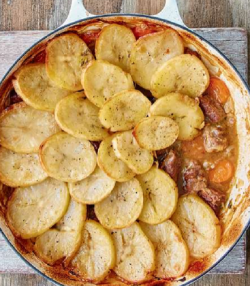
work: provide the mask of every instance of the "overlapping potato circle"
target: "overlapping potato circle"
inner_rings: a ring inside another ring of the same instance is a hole
[[[7,218],[11,229],[15,235],[24,239],[35,238],[34,251],[40,259],[51,266],[60,263],[87,281],[97,283],[104,279],[112,270],[119,276],[130,283],[140,283],[155,278],[175,278],[184,275],[189,266],[190,258],[202,258],[213,253],[220,245],[220,224],[213,211],[195,195],[182,196],[178,201],[178,189],[175,181],[154,163],[155,151],[166,149],[179,140],[190,140],[196,137],[204,125],[204,115],[195,98],[200,96],[209,85],[209,73],[201,60],[194,56],[184,54],[184,45],[180,36],[171,29],[147,35],[136,40],[132,30],[122,25],[110,24],[103,29],[96,43],[94,56],[80,36],[74,33],[62,34],[51,40],[46,48],[46,63],[26,64],[16,72],[13,83],[16,93],[25,101],[12,106],[0,114],[0,180],[9,187],[16,187],[8,203]],[[136,89],[136,84],[150,91],[156,99],[153,104],[141,90]],[[87,208],[93,204],[98,222],[87,218]],[[92,141],[98,141],[98,152],[93,148]]]

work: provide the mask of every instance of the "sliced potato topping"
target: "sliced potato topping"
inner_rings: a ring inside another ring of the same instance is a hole
[[[105,228],[112,229],[124,228],[132,224],[139,216],[141,212],[143,205],[143,193],[139,181],[134,178],[129,181],[121,183],[116,183],[115,187],[111,193],[107,198],[100,202],[95,205],[95,213],[100,222]]]
[[[16,80],[13,80],[13,85],[18,95],[29,105],[36,109],[48,111],[54,111],[56,105],[61,99],[70,94],[70,91],[63,89],[59,87],[52,81],[51,81],[46,72],[45,64],[41,63],[35,63],[21,67],[16,76]]]
[[[70,198],[67,186],[64,182],[58,181],[52,178],[49,178],[41,183],[29,187],[17,188],[12,195],[8,203],[7,214],[7,220],[14,234],[24,239],[32,238],[40,235],[45,232],[61,219],[67,210]]]
[[[121,160],[116,157],[115,153],[114,153],[112,140],[114,139],[115,135],[112,135],[103,140],[98,150],[98,164],[101,169],[110,177],[119,182],[122,182],[127,181],[131,179],[135,176],[135,173]]]
[[[1,113],[0,120],[0,144],[4,147],[18,153],[29,153],[38,152],[40,146],[42,142],[50,136],[58,132],[60,129],[56,123],[55,119],[53,114],[49,112],[37,110],[33,108],[28,106],[24,102],[18,103],[11,106],[3,112]]]
[[[191,256],[198,259],[203,258],[215,252],[219,248],[221,240],[221,229],[219,221],[214,212],[201,198],[194,194],[190,194],[181,197],[178,202],[177,208],[172,218],[177,225],[180,229],[184,239],[188,246]]]
[[[96,42],[95,49],[96,58],[99,60],[105,60],[109,62],[122,68],[124,71],[129,72],[130,68],[130,64],[129,60],[131,52],[133,45],[136,41],[135,37],[133,33],[130,29],[123,25],[114,24],[110,24],[102,29],[99,37]]]
[[[79,181],[89,176],[94,170],[96,166],[96,154],[94,148],[90,142],[84,139],[77,138],[65,133],[61,132],[52,136],[45,141],[41,146],[39,155],[43,166],[48,175],[59,180],[67,182],[74,182]]]
[[[132,80],[131,75],[125,72],[119,67],[109,63],[106,61],[98,60],[92,62],[83,73],[82,78],[82,85],[85,91],[86,95],[91,102],[100,108],[105,104],[105,102],[116,94],[122,91],[127,90],[134,89],[133,81]]]
[[[73,33],[66,33],[68,34],[63,34],[55,38],[47,45],[46,50],[46,67],[48,76],[60,87],[69,90],[73,91],[77,91],[82,89],[81,82],[81,74],[83,70],[94,58],[91,52],[88,47],[82,39],[77,35]]]
[[[116,95],[106,102],[100,111],[99,117],[102,124],[104,126],[108,129],[113,132],[120,131],[124,131],[132,129],[138,122],[148,114],[149,109],[151,105],[150,101],[138,90],[130,90],[128,91],[124,91]]]
[[[36,238],[34,249],[35,253],[45,262],[50,265],[54,265],[63,261],[66,266],[74,256],[78,250],[80,246],[81,242],[82,229],[86,218],[86,213],[87,209],[85,205],[78,203],[73,200],[71,200],[67,211],[63,218],[55,225],[55,227],[49,230]]]
[[[134,44],[131,54],[130,61],[130,67],[132,76],[134,81],[142,87],[146,89],[151,89],[151,78],[159,66],[174,57],[180,55],[184,53],[184,48],[182,40],[178,34],[174,31],[168,28],[167,30],[155,33],[152,33],[142,37]]]
[[[112,230],[111,234],[114,240],[116,251],[116,265],[114,269],[115,273],[124,279],[132,283],[139,283],[145,281],[148,277],[151,272],[155,269],[155,257],[154,248],[152,244],[146,236],[137,222],[136,222],[130,226],[130,227],[118,230]]]
[[[173,144],[178,137],[179,133],[179,126],[175,121],[168,117],[156,116],[152,116],[152,117],[141,120],[135,128],[133,134],[136,139],[137,143],[143,148],[149,150],[161,150],[166,148]]]
[[[199,58],[193,55],[185,54],[174,58],[163,64],[156,70],[152,77],[151,82],[151,91],[154,96],[158,98],[172,92],[179,92],[194,97],[201,96],[203,92],[207,89],[210,79],[208,70]]]
[[[109,195],[113,189],[115,185],[115,181],[111,178],[102,170],[97,166],[94,172],[88,177],[78,182],[73,183],[69,183],[69,190],[72,197],[77,201],[81,203],[90,204],[94,204],[101,201]]]
[[[137,174],[141,174],[146,172],[150,169],[153,164],[154,160],[153,156],[151,152],[145,149],[142,149],[138,144],[132,134],[132,131],[127,131],[120,134],[116,135],[112,141],[114,151],[116,156],[120,159],[125,163],[126,163],[131,170]]]
[[[140,175],[136,177],[139,181],[143,191],[143,200],[144,202],[142,211],[138,219],[149,224],[158,224],[171,217],[175,210],[177,205],[178,197],[178,190],[176,184],[172,178],[168,174],[161,170],[156,168],[157,167],[152,167],[147,173]]]
[[[190,262],[189,253],[188,247],[183,239],[180,231],[176,225],[172,221],[168,220],[160,224],[156,225],[151,225],[141,222],[140,221],[140,225],[147,236],[151,241],[155,247],[156,261],[156,268],[154,272],[154,276],[161,278],[174,278],[182,276],[187,270]]]
[[[115,250],[114,245],[112,239],[110,235],[100,224],[96,222],[91,220],[87,220],[83,228],[82,233],[82,243],[75,257],[72,261],[71,264],[75,271],[79,273],[83,279],[89,280],[92,282],[97,282],[102,280],[115,265]]]
[[[204,115],[198,103],[193,99],[186,95],[178,93],[171,93],[157,100],[151,107],[150,111],[150,115],[155,116],[164,116],[169,117],[176,121],[179,126],[179,133],[178,140],[191,140],[198,135],[199,131],[204,127]]]
[[[55,113],[55,117],[58,124],[64,131],[78,138],[83,138],[88,140],[97,141],[103,140],[105,138],[109,135],[107,130],[102,126],[98,116],[99,116],[99,108],[97,107],[86,98],[84,92],[79,92],[71,95],[65,98],[58,103],[56,107]]]
[[[40,164],[39,155],[34,153],[30,154],[24,154],[16,153],[3,147],[0,147],[0,180],[5,184],[12,187],[16,187],[21,186],[21,187],[28,186],[41,182],[47,178],[48,176]]]

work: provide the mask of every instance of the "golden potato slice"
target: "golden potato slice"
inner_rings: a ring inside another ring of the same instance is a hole
[[[155,116],[164,116],[169,117],[176,121],[179,126],[179,133],[178,140],[191,140],[198,135],[199,131],[203,128],[204,124],[204,115],[198,103],[193,99],[186,95],[178,93],[171,93],[157,100],[151,107],[150,111],[150,115]]]
[[[110,177],[115,180],[119,182],[122,182],[127,181],[131,179],[135,176],[135,173],[121,160],[116,157],[115,153],[114,153],[112,140],[114,139],[115,135],[112,135],[103,140],[98,150],[98,164],[101,169]]]
[[[149,109],[151,105],[150,101],[138,90],[130,90],[128,91],[124,91],[116,95],[107,101],[104,105],[100,110],[99,117],[102,125],[108,129],[113,132],[120,131],[124,131],[132,129],[138,122],[148,114]]]
[[[182,237],[181,233],[177,226],[171,221],[167,220],[157,225],[151,225],[141,222],[140,221],[140,225],[147,236],[153,244],[155,248],[156,262],[156,268],[153,274],[157,277],[165,279],[170,278],[176,278],[182,276],[187,270],[189,266],[190,261],[188,248],[185,242]]]
[[[66,266],[74,256],[78,250],[80,246],[81,242],[82,230],[86,216],[87,209],[85,204],[78,203],[73,200],[71,200],[67,211],[63,218],[51,229],[36,238],[34,249],[35,253],[46,263],[50,265],[54,265],[59,262],[60,263],[63,261]]]
[[[114,270],[117,275],[126,280],[132,283],[139,283],[145,281],[150,273],[155,270],[155,254],[153,245],[144,233],[141,228],[137,222],[136,222],[130,226],[130,227],[118,230],[112,230],[111,233],[112,237],[113,237],[116,250],[116,264]]]
[[[118,66],[124,70],[124,71],[129,72],[130,70],[130,63],[129,59],[131,54],[131,52],[133,45],[136,41],[135,37],[133,33],[130,29],[123,25],[114,24],[110,24],[102,29],[99,37],[96,42],[95,49],[96,58],[99,60],[105,60],[113,64]]]
[[[137,84],[146,89],[151,89],[151,79],[153,75],[159,66],[174,57],[180,55],[184,53],[184,48],[182,40],[178,34],[174,31],[170,29],[167,30],[147,35],[140,38],[134,45],[132,49],[130,60],[130,68],[133,79]]]
[[[90,142],[84,139],[77,138],[65,133],[61,132],[54,135],[49,138],[41,145],[39,154],[43,166],[48,175],[59,180],[67,182],[74,182],[79,181],[89,176],[94,170],[96,166],[96,154],[94,148]]]
[[[66,97],[57,104],[55,111],[55,117],[58,124],[64,131],[78,138],[83,138],[88,140],[97,141],[101,141],[109,135],[108,131],[102,126],[98,116],[99,116],[99,108],[90,102],[85,96],[84,92],[78,92]]]
[[[80,274],[83,279],[89,280],[92,282],[97,282],[102,280],[109,272],[113,268],[115,264],[115,251],[114,244],[110,235],[100,224],[96,222],[91,220],[87,220],[83,228],[82,233],[82,243],[74,259],[72,260],[71,265],[74,269],[76,271]]]
[[[56,105],[61,99],[70,94],[70,91],[63,89],[59,87],[52,81],[51,81],[46,72],[45,64],[41,63],[35,63],[21,67],[16,76],[16,80],[13,80],[13,85],[18,95],[29,105],[36,109],[48,111],[54,111]]]
[[[59,87],[72,91],[77,91],[82,89],[81,80],[81,76],[82,72],[86,67],[94,58],[91,52],[85,42],[77,35],[73,33],[66,33],[68,34],[63,34],[55,38],[47,45],[46,50],[46,67],[47,73],[50,79],[54,81]]]
[[[178,189],[174,181],[168,174],[154,166],[146,173],[136,177],[139,181],[143,191],[143,200],[144,202],[142,211],[138,219],[149,224],[158,224],[171,217],[175,210],[177,206],[178,196]]]
[[[179,92],[194,97],[201,96],[203,92],[207,89],[210,79],[208,70],[199,58],[193,55],[185,54],[174,58],[163,64],[156,70],[152,77],[151,82],[151,90],[153,96],[158,98],[172,92]]]
[[[164,149],[168,147],[174,143],[178,137],[179,133],[179,127],[177,123],[173,120],[171,118],[159,116],[152,116],[152,117],[141,120],[135,128],[133,132],[135,138],[140,147],[149,150],[160,150]]]
[[[42,142],[50,136],[60,131],[60,129],[56,123],[55,119],[53,114],[49,112],[37,110],[33,108],[28,106],[24,102],[13,105],[1,113],[0,118],[0,144],[4,147],[18,153],[29,153],[38,152],[40,146]]]
[[[98,60],[92,62],[86,69],[82,76],[82,85],[85,91],[87,98],[94,104],[100,108],[105,104],[105,102],[116,94],[122,91],[127,90],[133,89],[134,87],[131,75],[125,72],[119,67],[102,60]]]
[[[21,188],[17,188],[12,195],[8,203],[7,214],[7,218],[9,225],[16,236],[26,239],[32,238],[40,235],[45,232],[61,219],[67,210],[70,198],[67,186],[64,182],[58,181],[52,178],[49,178],[41,183],[29,187]]]
[[[121,183],[117,183],[111,193],[107,198],[100,202],[95,205],[95,213],[97,217],[100,222],[105,228],[112,229],[117,229],[126,227],[132,224],[139,216],[141,212],[143,205],[143,192],[138,180],[134,178],[129,181]]]
[[[13,187],[22,187],[32,185],[41,182],[47,178],[48,176],[40,164],[39,155],[34,153],[30,154],[24,154],[16,153],[3,147],[0,147],[0,179],[5,185]]]
[[[115,181],[111,178],[102,170],[97,166],[94,172],[88,177],[78,182],[73,183],[69,183],[69,190],[72,197],[77,201],[81,203],[89,204],[93,204],[97,203],[101,201],[109,195],[113,189],[115,185]]]
[[[193,194],[189,194],[181,197],[178,202],[177,208],[172,218],[172,219],[177,225],[180,229],[184,239],[188,246],[191,256],[198,259],[203,258],[215,252],[219,248],[221,240],[221,229],[219,221],[212,209],[199,197]]]
[[[152,167],[154,160],[152,153],[149,150],[143,149],[139,146],[136,140],[133,136],[131,131],[127,131],[120,134],[116,135],[112,141],[114,151],[116,156],[129,166],[128,167],[136,174],[141,174],[146,172]]]

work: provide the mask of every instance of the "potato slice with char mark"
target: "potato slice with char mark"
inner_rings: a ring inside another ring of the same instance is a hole
[[[146,35],[140,38],[134,45],[132,49],[130,60],[130,64],[131,74],[134,81],[139,85],[144,88],[149,90],[151,87],[151,79],[153,75],[159,66],[174,57],[180,55],[184,53],[184,48],[182,40],[178,34],[172,29],[167,29],[167,30],[159,32]]]
[[[184,239],[188,246],[191,256],[198,259],[203,258],[214,253],[218,249],[220,245],[221,239],[221,228],[220,223],[213,210],[198,196],[193,194],[189,194],[181,197],[178,202],[177,208],[172,218],[172,219],[177,225],[180,229]]]
[[[24,239],[36,237],[45,232],[61,219],[67,210],[70,198],[67,186],[64,182],[58,181],[52,178],[49,178],[41,183],[28,187],[15,189],[8,203],[7,216],[8,224],[15,235]]]
[[[77,91],[82,89],[81,82],[81,74],[83,70],[88,64],[90,61],[95,60],[91,52],[86,44],[77,34],[71,33],[67,33],[54,38],[48,44],[46,48],[46,68],[49,78],[55,82],[55,84],[62,88],[72,91]]]
[[[143,200],[144,202],[142,211],[138,219],[149,224],[158,224],[171,217],[175,210],[177,206],[178,196],[178,190],[176,184],[172,178],[168,174],[154,166],[146,173],[136,177],[139,181],[143,191]]]
[[[3,147],[0,147],[0,180],[6,185],[13,187],[19,187],[29,186],[44,181],[48,176],[46,172],[43,169],[40,163],[39,155],[34,153],[30,154],[24,154],[16,153]]]
[[[67,182],[74,182],[79,181],[89,176],[94,170],[96,166],[96,154],[94,148],[90,142],[84,139],[77,138],[65,133],[61,132],[54,135],[49,138],[41,145],[39,154],[41,159],[42,165],[49,176]]]
[[[130,130],[143,118],[148,114],[151,103],[140,91],[136,90],[130,90],[128,91],[124,91],[116,95],[107,101],[101,109],[99,115],[100,120],[103,126],[104,126],[108,129],[113,132]]]
[[[210,80],[209,73],[207,69],[200,59],[193,55],[185,54],[174,58],[163,64],[156,70],[152,77],[151,82],[151,87],[150,89],[154,97],[159,98],[169,93],[174,92],[179,92],[194,97],[201,96],[203,92],[207,89]]]
[[[200,130],[204,127],[204,115],[201,109],[196,101],[188,96],[178,93],[171,93],[157,100],[151,107],[150,111],[150,115],[155,116],[164,116],[169,117],[176,121],[179,126],[179,133],[178,140],[191,140],[198,135]]]
[[[110,235],[100,224],[92,220],[87,220],[83,228],[82,233],[82,243],[75,257],[71,262],[71,266],[73,270],[79,273],[83,279],[88,280],[92,282],[96,282],[100,281],[105,278],[105,277],[114,266],[115,264],[115,251],[114,244]]]
[[[60,221],[51,229],[36,238],[34,249],[35,253],[46,263],[50,265],[54,265],[63,261],[64,265],[67,265],[71,260],[79,249],[81,242],[82,229],[86,218],[86,214],[87,210],[86,205],[78,203],[71,199],[68,209],[66,213]]]
[[[124,71],[129,72],[130,70],[130,61],[129,61],[133,45],[136,41],[135,37],[132,31],[127,27],[123,25],[114,24],[110,24],[102,29],[99,37],[96,42],[95,49],[96,58],[99,60],[105,60],[109,62],[122,68]]]
[[[48,111],[54,111],[56,105],[61,99],[70,94],[70,91],[63,89],[59,87],[52,81],[51,81],[46,72],[45,64],[41,63],[35,63],[26,65],[20,68],[16,74],[16,78],[13,82],[13,85],[17,94],[29,105],[36,109]]]
[[[131,131],[127,131],[120,134],[116,135],[112,141],[114,151],[116,156],[120,159],[125,163],[126,163],[131,170],[137,174],[141,174],[146,172],[152,167],[154,160],[152,153],[149,150],[143,149],[139,146],[136,140],[133,136]]]
[[[126,280],[132,283],[139,283],[144,281],[148,279],[150,274],[155,268],[155,254],[153,245],[144,233],[141,228],[137,222],[136,222],[129,227],[117,230],[112,230],[111,233],[115,245],[116,251],[116,264],[114,270],[117,275]]]
[[[190,262],[189,253],[188,247],[183,239],[180,231],[176,225],[172,221],[168,220],[156,225],[151,225],[141,222],[140,221],[140,225],[147,236],[153,244],[155,248],[156,260],[156,268],[153,274],[157,277],[165,279],[170,278],[176,278],[182,276],[187,270]]]
[[[151,116],[153,117],[143,119],[138,123],[133,132],[135,138],[140,147],[149,150],[160,150],[164,149],[168,147],[174,143],[178,137],[179,133],[179,127],[177,123],[173,120],[171,118],[159,116]]]
[[[96,60],[91,63],[82,74],[82,85],[86,94],[87,98],[94,104],[100,108],[104,105],[106,101],[118,93],[125,90],[129,90],[134,88],[133,79],[132,81],[131,75],[125,72],[119,67],[109,63],[109,62],[101,60]]]
[[[60,131],[60,129],[56,122],[53,114],[49,112],[37,110],[33,108],[28,106],[23,102],[12,105],[1,113],[0,118],[0,142],[2,146],[15,152],[20,153],[29,153],[38,152],[40,146],[43,141],[52,135]]]
[[[113,145],[112,141],[116,135],[112,135],[103,140],[99,147],[98,152],[98,164],[101,169],[110,177],[115,180],[119,182],[122,182],[127,181],[131,179],[135,176],[135,174],[123,161],[116,157],[116,156],[113,149]]]
[[[134,178],[129,181],[121,183],[117,183],[111,193],[107,198],[100,202],[95,205],[95,213],[97,217],[100,222],[105,228],[112,229],[117,229],[126,227],[132,224],[139,216],[141,212],[143,205],[143,192],[138,180]]]
[[[77,201],[81,203],[90,204],[94,204],[99,202],[106,198],[111,192],[115,186],[115,182],[116,181],[111,178],[102,170],[97,166],[94,172],[88,177],[78,182],[73,183],[69,183],[69,190],[72,197]]]
[[[86,98],[84,92],[79,92],[71,95],[61,100],[57,105],[55,111],[55,117],[58,124],[64,131],[78,138],[83,138],[87,140],[97,141],[101,141],[109,135],[108,131],[102,126],[98,116],[99,116],[99,108],[97,107]]]

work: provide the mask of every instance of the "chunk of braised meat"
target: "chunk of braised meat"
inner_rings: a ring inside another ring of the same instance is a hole
[[[209,120],[210,122],[214,123],[218,123],[224,119],[225,119],[226,115],[226,114],[223,108],[220,103],[209,96],[209,95],[205,95],[200,98],[200,106],[203,111],[205,115]]]
[[[198,192],[198,195],[213,209],[216,214],[218,214],[219,209],[222,203],[225,202],[225,194],[220,191],[209,188],[204,188],[204,189]]]
[[[18,103],[23,101],[21,97],[16,93],[14,89],[12,91],[11,89],[10,96],[10,105]]]
[[[206,152],[210,153],[214,152],[218,152],[222,151],[227,148],[228,144],[228,141],[226,133],[225,127],[221,125],[213,125],[207,124],[204,129],[203,132],[203,139],[204,145]]]
[[[91,141],[91,143],[93,146],[97,154],[100,144],[100,142],[96,141]]]
[[[160,167],[163,170],[170,175],[171,178],[175,181],[177,181],[178,177],[178,175],[180,167],[180,162],[178,157],[175,151],[174,150],[170,150],[163,161],[161,162]]]

